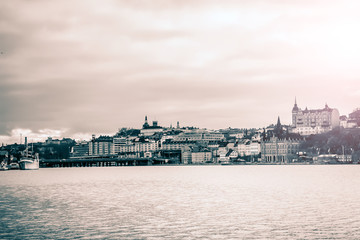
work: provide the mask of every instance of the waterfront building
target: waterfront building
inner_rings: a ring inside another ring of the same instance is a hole
[[[212,162],[212,153],[209,149],[205,148],[202,148],[198,146],[184,146],[181,151],[181,162],[184,164],[198,164]]]
[[[225,150],[226,149],[221,149],[219,152],[217,162],[220,163],[229,163],[235,161],[239,158],[239,153],[235,150],[231,149]]]
[[[191,154],[191,162],[194,164],[204,163],[211,162],[212,160],[212,154],[210,150],[206,149],[205,149],[201,151],[193,151]]]
[[[288,138],[279,139],[278,137],[274,136],[267,140],[263,140],[261,143],[261,152],[262,162],[269,163],[288,163],[292,162],[293,159],[296,158],[302,140],[296,139],[286,139]]]
[[[326,104],[324,108],[322,109],[309,110],[306,108],[303,110],[297,106],[296,99],[294,106],[292,110],[292,132],[297,133],[301,135],[305,135],[318,134],[330,131],[335,127],[340,126],[339,112],[336,108],[331,108]]]
[[[237,149],[236,149],[241,157],[248,156],[255,156],[260,154],[261,150],[260,142],[256,141],[253,141],[248,139],[244,139],[244,140],[238,142],[237,147]]]
[[[89,142],[85,141],[82,141],[77,143],[72,147],[71,152],[71,157],[81,157],[88,156],[89,154]]]
[[[153,140],[143,139],[142,140],[138,139],[134,141],[130,141],[130,143],[128,140],[124,141],[123,139],[117,139],[116,142],[116,146],[114,142],[114,154],[123,155],[128,155],[140,157],[146,157],[150,155],[152,156],[154,152],[158,151],[159,150],[159,146],[158,141]]]
[[[96,139],[94,134],[92,137],[92,139],[89,143],[89,155],[92,156],[102,156],[109,155],[113,154],[113,138],[109,136],[101,136],[97,138]]]
[[[181,149],[181,162],[184,164],[190,164],[192,159],[192,148],[190,146],[186,146]]]
[[[132,139],[128,137],[115,137],[117,136],[113,137],[113,154],[117,154],[123,151],[124,147],[128,145],[132,145]]]
[[[251,148],[250,150],[250,145],[251,141],[248,139],[244,139],[240,141],[239,141],[237,145],[237,151],[241,157],[249,155]]]
[[[260,142],[256,141],[251,141],[249,145],[250,151],[250,155],[252,156],[256,156],[260,154],[261,152],[261,146]]]

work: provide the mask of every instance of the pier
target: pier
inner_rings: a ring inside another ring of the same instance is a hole
[[[99,167],[122,166],[140,166],[157,165],[161,165],[167,163],[169,159],[147,158],[101,158],[80,158],[58,159],[40,159],[40,168],[58,168],[79,167]]]

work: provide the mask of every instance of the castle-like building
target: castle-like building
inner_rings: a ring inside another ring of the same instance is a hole
[[[318,134],[330,131],[335,127],[340,126],[339,113],[337,109],[333,108],[329,108],[327,103],[323,109],[308,110],[307,107],[303,110],[297,106],[296,98],[295,103],[292,112],[292,132],[302,134],[300,135],[305,135]]]
[[[261,142],[261,152],[262,162],[267,163],[277,163],[275,164],[284,163],[290,163],[294,161],[297,157],[299,152],[300,146],[303,141],[302,137],[300,137],[296,134],[289,133],[280,122],[280,118],[279,117],[277,123],[273,129],[263,133],[263,138]]]

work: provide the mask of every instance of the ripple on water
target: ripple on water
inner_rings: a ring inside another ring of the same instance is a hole
[[[5,175],[0,174],[0,210],[1,214],[0,231],[0,239],[140,239],[242,239],[357,239],[360,234],[360,211],[358,207],[358,200],[360,196],[358,166],[242,166],[180,167],[150,167],[43,169],[21,175],[22,171],[15,171]]]

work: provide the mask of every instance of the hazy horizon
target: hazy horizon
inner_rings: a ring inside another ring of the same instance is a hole
[[[146,114],[151,121],[157,120],[161,126],[175,126],[178,120],[181,126],[193,126],[210,129],[239,128],[260,128],[276,122],[279,115],[283,124],[291,124],[291,111],[296,96],[299,108],[322,109],[326,103],[332,108],[337,108],[341,115],[348,115],[353,109],[360,107],[359,68],[360,56],[359,9],[360,3],[356,1],[259,1],[187,1],[172,2],[163,0],[153,1],[85,1],[77,0],[72,2],[39,0],[35,1],[5,0],[0,3],[0,143],[10,143],[19,142],[20,134],[36,141],[43,140],[50,136],[56,138],[68,137],[85,140],[92,134],[112,134],[122,127],[141,128]]]

